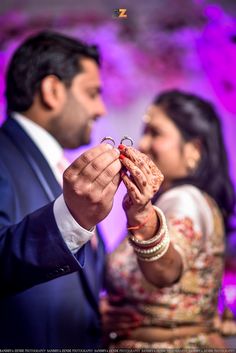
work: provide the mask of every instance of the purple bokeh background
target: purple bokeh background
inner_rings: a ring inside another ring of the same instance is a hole
[[[82,6],[75,1],[68,0],[66,7],[61,1],[51,2],[51,6],[44,0],[38,9],[35,1],[12,1],[10,7],[0,5],[0,122],[5,119],[4,76],[8,61],[13,51],[26,36],[42,29],[53,29],[98,44],[104,59],[102,70],[104,85],[104,98],[108,108],[108,115],[96,123],[91,145],[95,145],[105,136],[109,135],[114,137],[118,144],[123,135],[130,135],[138,143],[142,126],[141,118],[155,94],[164,89],[179,88],[196,93],[208,99],[214,103],[222,119],[222,126],[230,162],[230,172],[236,186],[236,157],[235,152],[236,116],[236,17],[233,11],[227,11],[220,5],[220,1],[214,4],[208,1],[194,0],[165,1],[165,6],[162,5],[163,1],[135,2],[135,6],[130,4],[127,9],[128,19],[114,19],[112,9],[120,7],[120,4],[97,1],[89,1]],[[106,220],[101,225],[108,250],[112,250],[124,235],[125,229],[125,218],[121,208],[121,203],[125,189],[121,187],[115,199],[113,210]],[[232,233],[228,239],[228,248],[227,267],[224,279],[223,298],[236,313],[236,280],[235,271],[236,235]],[[68,158],[73,161],[87,146],[74,151],[67,151]]]

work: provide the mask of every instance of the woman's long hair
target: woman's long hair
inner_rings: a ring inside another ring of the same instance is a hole
[[[180,131],[185,141],[192,141],[196,140],[200,141],[201,151],[201,159],[195,171],[186,178],[176,180],[175,185],[187,183],[194,185],[209,194],[216,201],[222,212],[226,229],[229,229],[229,219],[234,211],[236,197],[232,182],[229,174],[228,161],[223,138],[220,120],[212,104],[193,94],[189,94],[178,90],[165,91],[154,99],[153,105],[158,105],[175,124]]]

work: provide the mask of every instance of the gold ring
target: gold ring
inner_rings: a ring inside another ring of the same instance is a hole
[[[123,141],[128,140],[130,143],[131,144],[127,146],[133,146],[133,142],[132,138],[128,137],[129,136],[125,136],[121,139],[120,144],[124,144]]]
[[[108,136],[106,137],[104,137],[101,141],[102,144],[104,141],[108,141],[106,143],[112,144],[110,143],[112,143],[114,148],[115,144],[115,141],[112,137]]]

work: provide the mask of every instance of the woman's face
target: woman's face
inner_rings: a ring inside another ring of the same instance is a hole
[[[140,151],[146,154],[151,158],[161,171],[165,178],[165,182],[170,183],[173,179],[184,177],[188,175],[188,159],[191,158],[191,151],[194,151],[194,147],[191,142],[186,143],[183,139],[180,132],[177,127],[170,118],[166,115],[164,111],[160,106],[153,105],[149,107],[145,116],[145,123],[144,132],[139,144]]]

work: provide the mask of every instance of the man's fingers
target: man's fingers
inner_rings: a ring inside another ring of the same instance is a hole
[[[97,187],[103,189],[104,189],[112,182],[115,186],[119,182],[120,176],[119,178],[119,173],[121,169],[122,165],[118,158],[114,161],[114,159],[111,164],[110,164],[103,170],[102,171],[93,182],[95,188]],[[100,162],[98,161],[97,161],[98,163]]]
[[[108,151],[106,151],[95,158],[86,166],[84,168],[80,173],[79,175],[82,176],[92,183],[94,183],[97,178],[101,175],[100,179],[98,179],[104,184],[109,183],[116,173],[118,173],[121,168],[121,163],[119,163],[118,158],[119,158],[119,154],[118,150],[114,149]],[[113,166],[112,165],[114,161],[116,161],[117,159],[117,163]],[[102,182],[103,178],[107,180]],[[118,171],[116,172],[117,167],[118,167]]]
[[[71,164],[71,168],[77,175],[81,173],[83,169],[87,167],[88,163],[89,164],[98,157],[104,153],[109,151],[113,150],[113,147],[111,145],[107,144],[101,144],[97,146],[93,148],[92,148],[85,152],[80,156]]]
[[[89,229],[105,218],[111,210],[113,202],[114,195],[119,185],[120,177],[120,170],[122,166],[119,157],[120,152],[108,144],[102,144],[87,151],[76,160],[72,164],[65,172],[63,176],[63,193],[66,204],[69,210],[77,222],[84,228]]]

